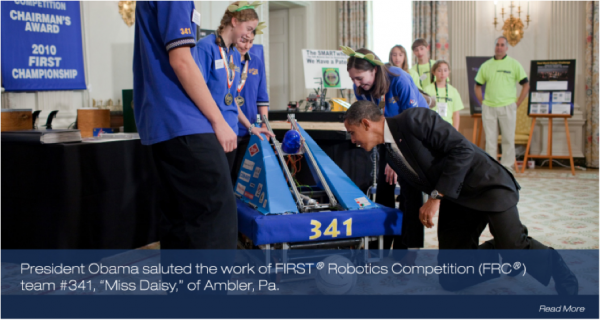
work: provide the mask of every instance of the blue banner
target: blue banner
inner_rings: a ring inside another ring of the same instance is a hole
[[[86,89],[84,70],[80,9],[80,2],[34,1],[2,1],[1,6],[1,44],[2,48],[1,61],[3,86],[6,91],[77,90]]]
[[[555,274],[556,263],[551,250],[433,250],[401,251],[406,255],[396,260],[385,253],[377,262],[371,259],[382,254],[379,250],[48,250],[2,250],[2,317],[19,318],[319,318],[598,318],[598,250],[561,250],[555,251],[578,280],[578,296],[557,295],[554,279],[542,276],[546,271]]]
[[[240,295],[441,295],[557,295],[553,276],[558,267],[552,254],[557,254],[577,279],[579,295],[598,295],[598,250],[455,250],[396,250],[395,259],[382,250],[353,250],[291,249],[287,250],[132,250],[128,251],[110,250],[2,250],[2,295],[163,295],[167,294]]]

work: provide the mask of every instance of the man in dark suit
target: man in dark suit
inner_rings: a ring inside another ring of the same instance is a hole
[[[431,195],[429,199],[419,210],[419,219],[426,228],[433,228],[433,216],[439,209],[438,231],[439,249],[552,249],[528,236],[526,227],[521,224],[517,208],[520,187],[509,171],[464,137],[434,111],[424,108],[412,108],[395,117],[384,118],[378,107],[369,101],[357,101],[348,109],[344,123],[354,143],[369,151],[377,145],[385,143],[390,167],[411,187]],[[528,269],[528,273],[546,286],[553,277],[558,294],[576,295],[578,291],[578,280],[555,250],[546,250],[513,256],[509,250],[502,253],[504,262],[518,259],[526,265],[540,266]],[[440,283],[447,290],[458,290],[485,280],[464,281],[464,278],[440,275]],[[479,245],[479,236],[488,224],[494,239]],[[448,254],[440,250],[439,263],[448,258]],[[400,198],[401,202],[411,200]]]

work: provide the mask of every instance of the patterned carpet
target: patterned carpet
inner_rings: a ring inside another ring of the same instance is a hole
[[[541,242],[557,249],[599,249],[599,179],[598,170],[576,171],[576,177],[572,176],[569,170],[557,168],[552,170],[546,169],[527,170],[522,174],[517,172],[516,177],[522,188],[520,192],[520,200],[518,206],[521,221],[529,229],[529,235]],[[425,241],[425,249],[438,249],[437,226],[426,230]],[[493,238],[487,228],[479,239],[483,242]],[[436,215],[434,221],[438,220]]]

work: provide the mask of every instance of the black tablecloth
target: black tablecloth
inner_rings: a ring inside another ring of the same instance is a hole
[[[127,249],[139,247],[158,240],[158,223],[159,217],[156,202],[159,185],[149,148],[142,146],[139,140],[98,143],[79,143],[44,145],[2,142],[1,215],[2,249]]]

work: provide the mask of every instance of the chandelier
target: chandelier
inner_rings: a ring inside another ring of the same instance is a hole
[[[136,2],[134,1],[119,1],[118,5],[119,9],[119,13],[121,14],[122,18],[128,27],[130,27],[134,24],[135,20],[135,12]]]
[[[524,30],[528,28],[530,21],[531,23],[529,12],[529,1],[528,3],[527,14],[525,22],[527,24],[526,28],[520,17],[521,13],[522,13],[520,3],[517,7],[517,16],[513,16],[513,9],[515,8],[514,1],[510,1],[510,14],[508,19],[504,20],[505,11],[504,7],[501,8],[501,14],[504,24],[500,30],[497,29],[498,22],[497,21],[497,1],[494,1],[495,12],[494,21],[493,23],[496,31],[503,31],[503,36],[507,38],[509,44],[514,47],[520,42],[524,35]]]

